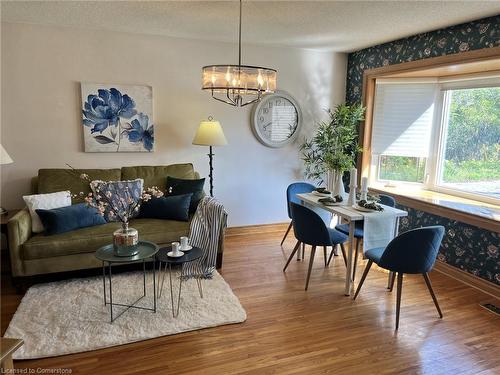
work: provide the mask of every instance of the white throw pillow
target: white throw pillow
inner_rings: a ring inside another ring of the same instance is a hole
[[[52,209],[69,206],[71,205],[71,195],[70,191],[64,191],[60,192],[44,194],[40,194],[25,196],[23,198],[29,210],[31,216],[32,222],[32,231],[35,233],[39,233],[44,231],[43,225],[37,213],[36,214],[36,209]]]

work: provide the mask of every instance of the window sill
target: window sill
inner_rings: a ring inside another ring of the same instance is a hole
[[[386,193],[395,197],[398,203],[409,207],[433,214],[462,222],[492,231],[498,233],[500,232],[500,207],[496,205],[486,203],[442,193],[411,187],[387,187],[381,184],[370,186],[370,191],[377,193]]]

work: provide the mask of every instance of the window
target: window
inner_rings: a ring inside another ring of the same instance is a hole
[[[449,189],[459,190],[469,193],[484,195],[500,199],[500,87],[481,88],[445,90],[444,108],[449,113],[443,125],[443,155],[440,161],[437,185]]]
[[[478,79],[463,80],[415,79],[377,79],[376,83],[372,132],[372,152],[370,174],[371,182],[377,181],[386,185],[415,184],[425,188],[483,200],[500,200],[500,76]]]
[[[377,170],[376,179],[383,181],[396,181],[418,183],[423,183],[425,178],[428,158],[429,158],[433,121],[435,114],[435,104],[438,93],[437,80],[396,81],[388,79],[389,80],[377,80],[375,99],[372,142],[372,157],[373,167]]]

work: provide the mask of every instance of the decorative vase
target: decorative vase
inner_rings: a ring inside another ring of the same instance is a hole
[[[338,171],[335,171],[331,170],[333,171],[328,171],[327,176],[327,184],[328,190],[330,190],[331,191],[333,196],[340,196],[345,200],[347,197],[347,193],[346,195],[345,189],[342,178],[342,173]]]
[[[138,252],[138,231],[134,228],[129,228],[128,222],[122,223],[122,228],[116,230],[113,234],[113,240],[114,252],[116,256],[120,256],[127,257],[136,255]]]

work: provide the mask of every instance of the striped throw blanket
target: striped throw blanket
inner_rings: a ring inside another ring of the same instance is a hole
[[[227,223],[227,213],[221,203],[212,197],[204,197],[200,202],[191,222],[190,229],[190,241],[191,245],[201,248],[203,252],[203,256],[198,260],[184,264],[182,270],[182,278],[186,279],[194,277],[208,278],[212,278],[213,271],[216,269],[216,262],[218,249],[221,243],[221,236],[223,236]]]

